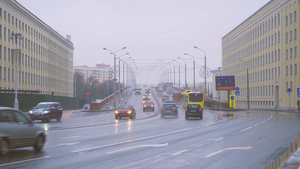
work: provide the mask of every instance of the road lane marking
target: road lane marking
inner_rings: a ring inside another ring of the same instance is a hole
[[[187,128],[185,129],[179,130],[166,133],[156,135],[152,136],[146,137],[130,140],[125,141],[117,143],[105,145],[103,146],[89,147],[91,148],[82,149],[73,151],[71,152],[76,153],[86,151],[98,149],[114,146],[122,144],[127,143],[138,141],[150,139],[159,137],[168,135],[177,133],[190,130],[194,128]]]
[[[74,142],[72,143],[63,143],[56,145],[52,146],[48,146],[44,148],[51,148],[61,146],[65,146],[74,145],[82,142]]]
[[[171,154],[172,156],[176,156],[188,151],[189,150],[182,150]]]
[[[248,147],[235,147],[223,148],[223,149],[210,154],[204,157],[211,157],[223,152],[223,151],[230,150],[245,150],[253,148],[250,146],[246,146]]]
[[[243,131],[241,132],[246,131],[254,127],[249,127],[247,128],[246,128],[240,131]]]
[[[0,167],[3,166],[5,166],[15,164],[27,162],[41,159],[48,158],[51,156],[43,156],[45,157],[40,157],[26,160],[18,161],[9,163],[1,164],[0,163]]]
[[[224,139],[224,137],[221,137],[216,139],[214,140],[217,141]]]
[[[133,146],[135,147],[130,147],[126,148],[113,151],[109,152],[106,152],[106,154],[110,154],[123,151],[134,149],[138,148],[151,147],[161,147],[168,146],[168,143],[164,143],[166,144],[157,144],[143,145]]]
[[[68,137],[64,137],[63,139],[71,139],[81,137],[79,136],[72,136]]]

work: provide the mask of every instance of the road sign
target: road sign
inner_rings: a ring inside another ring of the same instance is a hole
[[[239,87],[236,87],[236,90],[239,91]]]
[[[300,88],[297,88],[297,97],[300,97]]]
[[[291,92],[292,91],[290,87],[289,89],[288,87],[287,92]]]
[[[230,97],[229,106],[233,108],[234,106],[235,108],[235,95],[230,95],[229,99]]]
[[[208,93],[206,89],[205,88],[204,93]]]
[[[238,91],[235,91],[235,95],[238,96],[240,95],[240,91],[236,90]]]
[[[90,92],[86,92],[86,96],[90,96]]]

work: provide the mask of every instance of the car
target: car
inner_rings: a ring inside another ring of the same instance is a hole
[[[170,99],[169,95],[164,94],[162,97],[162,102],[163,102]]]
[[[153,111],[154,111],[155,107],[154,108],[154,103],[151,101],[147,101],[143,103],[143,111],[150,109]]]
[[[45,129],[41,127],[36,125],[33,120],[31,120],[29,116],[28,116],[22,112],[16,109],[7,107],[0,107],[0,154],[1,156],[6,155],[9,151],[9,149],[25,147],[33,146],[36,151],[41,151],[46,141],[46,138]]]
[[[130,117],[130,119],[135,119],[136,115],[136,112],[132,105],[126,104],[122,104],[124,105],[120,105],[115,111],[115,119],[119,119],[117,118],[121,119],[123,117]]]
[[[40,102],[37,106],[33,107],[34,108],[30,111],[29,112],[29,116],[30,116],[32,120],[42,120],[42,122],[50,122],[52,118],[53,119],[56,119],[58,123],[59,121],[60,123],[62,116],[63,112],[63,108],[62,108],[60,103],[58,102]]]
[[[203,109],[202,109],[200,104],[196,103],[191,103],[187,104],[185,111],[185,119],[188,120],[190,116],[191,117],[200,117],[198,118],[203,119]]]
[[[161,118],[163,118],[167,116],[173,116],[177,118],[178,116],[178,106],[177,108],[176,104],[169,103],[165,103],[161,108]]]
[[[135,95],[141,95],[141,90],[135,90]]]
[[[151,94],[151,93],[150,89],[146,89],[145,92],[145,94]]]
[[[159,89],[157,92],[158,97],[159,96],[162,96],[164,93],[162,89]]]
[[[90,108],[90,104],[84,104],[83,109],[84,110],[89,110]]]
[[[164,103],[175,103],[171,100],[165,100]]]
[[[143,95],[143,103],[147,101],[150,101],[151,97],[150,95]]]

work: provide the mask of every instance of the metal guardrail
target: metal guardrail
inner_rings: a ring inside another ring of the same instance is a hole
[[[300,146],[300,136],[299,136],[293,140],[295,141],[291,143],[290,143],[289,147],[285,150],[283,154],[278,157],[277,159],[270,163],[266,166],[265,165],[265,169],[277,169],[281,168],[288,159],[297,151]]]

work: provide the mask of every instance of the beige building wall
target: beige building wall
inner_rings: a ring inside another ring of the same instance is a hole
[[[18,68],[19,90],[26,91],[41,91],[42,94],[52,94],[60,96],[73,96],[73,52],[74,48],[72,42],[63,37],[37,17],[17,2],[13,0],[2,0],[0,3],[0,86],[1,90],[9,90],[14,89],[14,60],[12,54],[14,49],[16,48],[15,41],[10,39],[12,32],[17,33],[21,33],[23,39],[18,40],[17,44],[17,48],[22,50],[18,60]]]
[[[84,80],[87,80],[90,76],[95,77],[93,78],[99,81],[97,82],[103,83],[103,82],[108,80],[112,80],[112,73],[110,73],[111,67],[106,65],[106,67],[102,67],[96,66],[97,67],[80,66],[74,66],[74,73],[77,72],[83,75],[84,76]]]
[[[290,109],[295,109],[297,105],[297,100],[300,99],[297,95],[297,88],[300,88],[299,80],[300,76],[299,67],[299,23],[299,0],[272,0],[222,38],[222,59],[223,75],[234,75],[236,87],[240,88],[241,94],[238,98],[237,104],[243,107],[247,107],[247,69],[248,71],[249,96],[250,108]],[[223,92],[223,100],[227,100],[227,92]],[[291,93],[287,92],[287,88],[291,88]],[[233,90],[230,94],[234,94]]]

